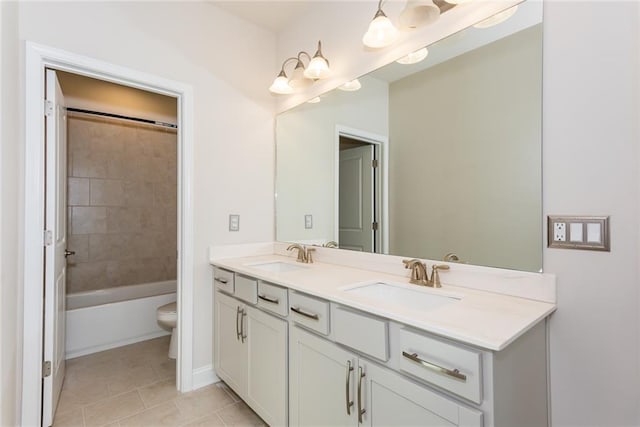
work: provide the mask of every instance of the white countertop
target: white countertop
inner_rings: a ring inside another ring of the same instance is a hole
[[[481,348],[498,351],[503,349],[529,329],[556,310],[555,304],[444,284],[446,278],[441,275],[443,282],[442,288],[434,289],[408,284],[408,278],[372,271],[319,262],[308,264],[296,263],[294,258],[277,255],[262,255],[247,257],[212,259],[211,264],[292,289],[358,309],[420,329]],[[345,292],[344,288],[379,281],[394,284],[423,292],[460,297],[459,301],[425,311],[413,309],[389,302]],[[277,261],[295,264],[305,268],[279,273],[266,271],[251,266],[251,264]]]

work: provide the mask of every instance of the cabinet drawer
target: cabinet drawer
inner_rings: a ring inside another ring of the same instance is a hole
[[[234,294],[234,273],[230,271],[217,267],[214,267],[214,275],[213,273],[215,287],[229,294]]]
[[[293,320],[297,323],[301,325],[325,335],[329,335],[329,311],[330,309],[329,302],[327,301],[292,291],[289,295],[289,303]]]
[[[482,400],[481,353],[475,350],[450,343],[403,328],[400,332],[400,347],[398,356],[400,369],[405,372],[479,404]]]
[[[287,316],[289,310],[287,294],[287,289],[263,281],[259,281],[258,284],[257,304],[259,307],[282,316]]]
[[[238,298],[252,304],[257,304],[257,280],[253,278],[247,277],[236,273],[235,278],[235,288],[234,295]]]
[[[388,321],[379,318],[332,304],[332,316],[333,330],[335,341],[383,361],[389,360],[388,343]]]

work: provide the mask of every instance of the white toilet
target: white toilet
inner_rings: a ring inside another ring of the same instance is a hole
[[[177,355],[177,339],[176,335],[177,317],[177,303],[173,302],[159,307],[157,309],[157,324],[167,331],[171,331],[171,337],[168,358],[175,359]]]

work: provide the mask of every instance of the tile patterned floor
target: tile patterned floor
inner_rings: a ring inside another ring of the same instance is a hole
[[[141,426],[209,426],[213,427],[236,426],[265,426],[263,421],[223,383],[214,384],[182,395],[175,389],[175,361],[167,358],[169,337],[164,337],[77,358],[67,361],[67,372],[54,422],[55,427],[77,426],[81,427],[106,426],[110,427]]]

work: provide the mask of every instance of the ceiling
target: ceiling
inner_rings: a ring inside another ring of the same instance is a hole
[[[287,27],[291,23],[304,14],[309,5],[310,1],[308,0],[274,1],[270,0],[227,0],[223,1],[213,0],[208,0],[213,4],[223,9],[232,14],[255,24],[277,34]]]

